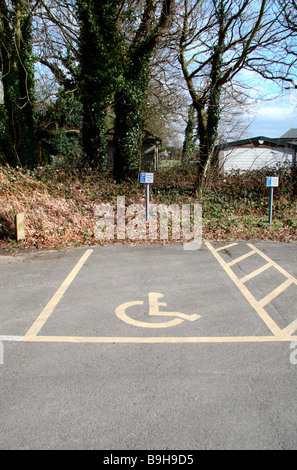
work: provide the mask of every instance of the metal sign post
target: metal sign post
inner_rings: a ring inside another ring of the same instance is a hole
[[[266,187],[268,187],[270,188],[270,192],[269,211],[269,223],[270,225],[272,221],[272,217],[273,199],[273,191],[274,187],[278,187],[279,185],[279,177],[266,177]]]
[[[141,173],[140,176],[140,182],[146,184],[146,221],[150,220],[149,219],[149,184],[153,183],[154,181],[154,174],[152,173]]]
[[[273,200],[273,187],[270,187],[270,192],[269,209],[269,224],[273,223],[272,222],[272,216]]]

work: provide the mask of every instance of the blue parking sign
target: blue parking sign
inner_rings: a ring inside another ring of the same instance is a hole
[[[266,177],[266,187],[278,187],[279,185],[279,177]]]
[[[143,183],[150,184],[154,182],[154,174],[152,173],[144,173],[144,172],[140,174],[140,182]]]

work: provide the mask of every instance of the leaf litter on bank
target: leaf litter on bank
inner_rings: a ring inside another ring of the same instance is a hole
[[[156,243],[160,244],[181,243],[184,239],[174,240],[170,232],[167,240],[149,238],[148,223],[146,239],[129,239],[119,240],[115,237],[110,240],[98,240],[95,235],[95,226],[98,219],[94,215],[95,204],[110,203],[115,209],[115,221],[117,196],[125,196],[126,207],[133,203],[145,205],[144,185],[128,183],[120,185],[115,184],[111,177],[100,175],[90,171],[70,172],[65,169],[57,169],[50,167],[44,167],[31,171],[11,168],[7,166],[0,166],[0,249],[4,252],[17,253],[21,251],[44,250],[54,250],[78,246],[112,244]],[[214,241],[245,240],[255,239],[280,241],[284,242],[297,241],[297,201],[284,194],[280,194],[274,204],[273,224],[268,224],[268,196],[264,193],[256,195],[249,197],[238,193],[239,185],[235,182],[226,181],[205,192],[201,201],[193,196],[193,178],[182,175],[157,175],[150,192],[151,204],[166,204],[201,204],[203,213],[203,238]],[[25,212],[25,225],[26,239],[17,243],[14,238],[14,215],[21,212]]]

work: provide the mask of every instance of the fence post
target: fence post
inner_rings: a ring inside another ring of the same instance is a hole
[[[20,213],[15,215],[15,236],[17,241],[24,240],[25,238],[24,218],[25,214],[24,213]]]

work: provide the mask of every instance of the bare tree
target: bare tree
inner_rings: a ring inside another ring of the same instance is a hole
[[[196,188],[201,190],[212,158],[217,140],[221,112],[222,96],[230,85],[238,91],[240,90],[240,78],[244,77],[243,71],[256,73],[266,78],[275,80],[282,79],[290,79],[293,73],[291,57],[283,56],[282,51],[283,42],[288,40],[291,34],[285,26],[281,27],[277,20],[281,13],[279,8],[271,0],[183,0],[179,45],[179,58],[184,78],[198,117],[199,157]]]
[[[75,1],[57,0],[40,0],[38,9],[36,10],[33,33],[34,37],[33,48],[35,56],[35,61],[44,67],[39,67],[39,75],[48,75],[44,70],[49,70],[51,77],[51,81],[55,80],[56,85],[55,89],[62,86],[67,89],[77,86],[77,81],[79,57],[79,27],[77,19]]]
[[[295,57],[295,60],[292,60],[291,65],[292,69],[296,67],[297,48],[297,4],[295,0],[279,0],[279,4],[281,12],[280,19],[281,25],[285,25],[291,34],[289,40],[284,42],[283,45],[284,54],[290,58]],[[290,81],[290,87],[297,88],[297,85],[291,77],[286,76],[280,78],[286,81]]]
[[[145,128],[163,140],[163,145],[169,144],[178,134],[180,140],[183,133],[187,114],[189,98],[183,79],[181,75],[179,65],[176,59],[176,54],[171,53],[168,43],[170,43],[170,34],[167,42],[167,35],[157,48],[152,59],[151,70],[151,76],[147,93],[147,104],[145,112]]]

